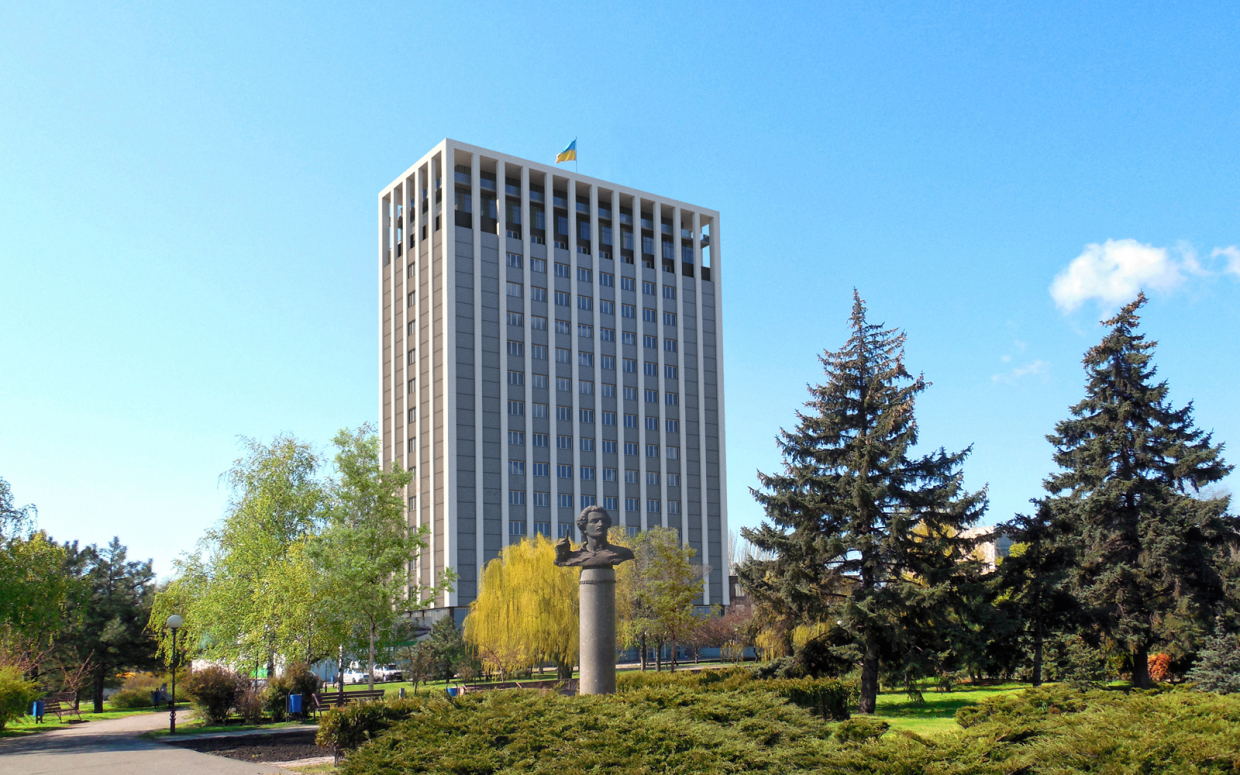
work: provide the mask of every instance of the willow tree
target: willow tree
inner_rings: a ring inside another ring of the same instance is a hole
[[[757,474],[762,489],[751,491],[768,516],[760,528],[742,534],[770,558],[749,560],[739,568],[740,581],[759,600],[795,615],[803,623],[839,620],[854,636],[861,653],[860,712],[874,713],[881,663],[896,664],[915,658],[934,637],[935,615],[952,605],[960,565],[976,543],[960,534],[986,510],[986,491],[970,493],[963,488],[961,466],[969,450],[950,454],[940,449],[924,456],[912,453],[919,440],[914,412],[916,397],[928,387],[923,377],[911,377],[904,364],[904,333],[868,322],[864,303],[854,291],[850,338],[843,348],[820,356],[827,382],[810,388],[810,397],[793,430],[782,430],[777,440],[785,461],[780,474]]]
[[[1154,645],[1179,646],[1185,652],[1201,639],[1214,617],[1224,612],[1226,584],[1219,566],[1224,548],[1237,542],[1237,518],[1227,516],[1228,497],[1202,497],[1200,489],[1220,480],[1233,469],[1221,457],[1222,445],[1194,426],[1191,403],[1177,408],[1170,403],[1167,382],[1157,380],[1151,356],[1156,345],[1138,332],[1138,310],[1147,302],[1143,294],[1103,324],[1109,328],[1101,343],[1088,351],[1083,362],[1088,376],[1085,396],[1048,438],[1056,447],[1054,458],[1061,470],[1046,480],[1047,506],[1066,528],[1076,556],[1071,573],[1072,586],[1097,637],[1117,646],[1130,657],[1134,686],[1149,688],[1148,656]]]
[[[578,658],[578,569],[556,567],[553,544],[542,535],[508,546],[484,568],[480,591],[465,620],[465,638],[477,648],[485,665],[506,675],[549,661],[556,664],[558,678],[569,680]]]

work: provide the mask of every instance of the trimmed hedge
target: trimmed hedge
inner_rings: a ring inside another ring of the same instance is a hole
[[[697,691],[755,691],[770,692],[825,719],[841,721],[850,718],[849,707],[859,702],[859,688],[854,684],[832,679],[796,678],[760,678],[748,669],[735,667],[726,669],[691,672],[654,672],[621,674],[617,679],[617,691],[622,692],[653,686],[678,686]]]

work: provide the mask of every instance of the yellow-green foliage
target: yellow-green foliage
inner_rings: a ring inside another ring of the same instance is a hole
[[[32,701],[43,695],[36,682],[25,680],[17,668],[10,666],[0,666],[0,730],[4,729],[6,723],[19,718],[29,712]]]
[[[471,605],[465,624],[464,639],[476,646],[485,666],[503,673],[512,673],[546,661],[571,669],[578,656],[578,569],[554,566],[554,547],[546,537],[537,537],[504,548],[500,556],[488,563],[484,571],[479,596]]]
[[[792,632],[792,641],[795,648],[799,649],[804,647],[806,643],[828,633],[830,629],[828,625],[821,623],[808,624],[798,625]]]

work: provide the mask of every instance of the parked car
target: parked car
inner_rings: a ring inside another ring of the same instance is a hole
[[[350,667],[344,672],[344,680],[346,684],[357,684],[369,682],[369,673],[365,670],[360,668]]]
[[[397,664],[388,664],[386,665],[376,665],[375,670],[375,677],[376,681],[389,682],[403,680],[403,671]]]

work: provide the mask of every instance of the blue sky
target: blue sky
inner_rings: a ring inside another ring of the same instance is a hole
[[[986,9],[982,3],[570,4],[79,4],[17,2],[0,5],[0,473],[57,538],[101,543],[116,535],[162,574],[222,513],[227,494],[217,479],[238,454],[237,437],[290,432],[324,447],[336,429],[377,419],[376,193],[444,136],[544,162],[578,136],[581,172],[713,208],[722,212],[729,503],[732,527],[757,524],[761,514],[747,493],[756,472],[779,465],[774,438],[822,375],[815,354],[843,343],[853,287],[867,300],[873,318],[908,332],[907,365],[934,383],[917,406],[924,445],[974,449],[965,469],[969,486],[990,485],[990,523],[1008,518],[1037,494],[1052,462],[1045,436],[1083,394],[1082,353],[1101,336],[1096,320],[1142,286],[1150,292],[1144,330],[1161,343],[1156,360],[1176,402],[1195,401],[1197,420],[1240,461],[1240,250],[1240,70],[1234,46],[1240,15],[1237,4],[1049,3]]]

